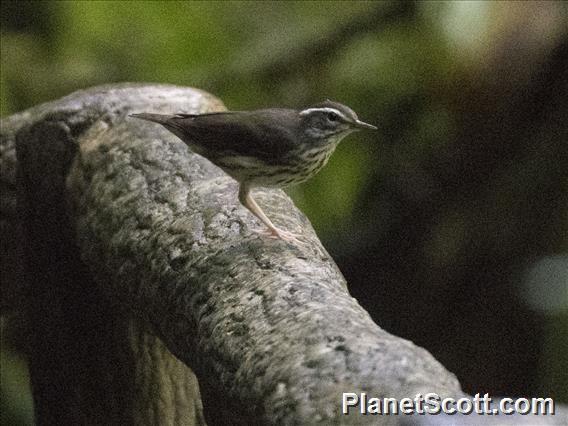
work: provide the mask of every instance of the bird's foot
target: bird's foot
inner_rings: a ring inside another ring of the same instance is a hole
[[[300,235],[276,228],[272,229],[265,229],[254,232],[256,232],[271,239],[279,239],[288,242],[296,244],[306,244],[297,238],[301,236]]]

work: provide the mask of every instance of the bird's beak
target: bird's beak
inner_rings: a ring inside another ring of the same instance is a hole
[[[375,130],[379,129],[376,126],[363,122],[359,120],[355,120],[357,121],[353,122],[353,126],[359,129],[366,129]]]

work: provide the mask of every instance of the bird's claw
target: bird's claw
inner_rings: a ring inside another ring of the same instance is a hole
[[[306,244],[297,238],[301,236],[284,230],[278,229],[264,229],[256,232],[271,239],[279,239],[288,242],[296,244]]]

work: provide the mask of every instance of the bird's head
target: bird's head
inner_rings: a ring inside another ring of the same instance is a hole
[[[327,100],[327,101],[314,105],[299,112],[301,119],[303,131],[309,138],[329,140],[327,139],[337,140],[337,137],[341,138],[354,131],[365,129],[370,129],[377,130],[376,126],[362,122],[354,111],[348,107],[339,103]]]

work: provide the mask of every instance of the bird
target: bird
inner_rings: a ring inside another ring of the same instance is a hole
[[[376,126],[361,121],[352,109],[340,103],[328,100],[302,109],[272,108],[249,111],[229,111],[194,114],[181,113],[173,114],[135,113],[129,116],[160,124],[180,139],[195,153],[206,158],[239,183],[238,199],[240,203],[259,219],[267,228],[263,233],[269,237],[291,242],[299,242],[296,235],[275,226],[254,199],[251,190],[257,187],[282,188],[301,183],[309,179],[323,168],[341,140],[350,133],[364,129],[377,130]]]

